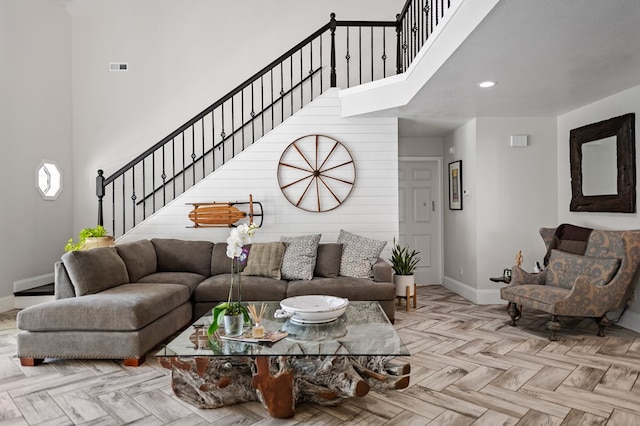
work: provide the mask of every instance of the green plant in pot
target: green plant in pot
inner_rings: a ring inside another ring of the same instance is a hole
[[[64,248],[65,252],[81,250],[104,246],[108,246],[113,244],[113,237],[108,235],[108,231],[101,225],[97,225],[95,228],[84,228],[79,233],[79,239],[77,243],[75,243],[73,238],[70,238]]]
[[[229,336],[236,336],[242,334],[242,329],[244,324],[250,321],[249,313],[246,307],[241,304],[241,274],[240,267],[247,258],[247,251],[244,246],[251,243],[251,238],[258,227],[253,223],[249,224],[243,224],[231,230],[230,235],[227,240],[227,249],[226,254],[231,260],[231,273],[228,300],[216,306],[212,311],[212,322],[208,330],[208,334],[211,335],[215,333],[221,324],[224,324],[225,334]],[[238,301],[233,301],[233,291],[236,284],[238,287]]]
[[[421,259],[418,255],[421,253],[415,250],[411,250],[408,245],[402,246],[394,240],[391,258],[389,259],[392,267],[395,273],[394,278],[394,283],[396,286],[396,294],[399,296],[413,296],[414,286],[415,280],[414,273]],[[409,287],[409,295],[407,293],[406,287]]]

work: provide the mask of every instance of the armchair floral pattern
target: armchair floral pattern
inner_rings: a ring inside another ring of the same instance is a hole
[[[552,314],[547,326],[551,333],[550,340],[556,340],[556,332],[560,329],[559,316],[593,317],[599,326],[598,335],[603,337],[605,328],[608,323],[606,313],[623,307],[630,299],[637,269],[640,262],[640,231],[615,231],[593,230],[589,237],[584,255],[576,255],[552,249],[549,263],[543,272],[535,274],[529,273],[517,266],[512,268],[512,278],[509,285],[501,289],[501,298],[509,302],[508,312],[511,317],[511,325],[515,326],[517,320],[521,315],[521,307],[524,306]],[[540,233],[548,250],[553,239],[554,228],[541,228]]]

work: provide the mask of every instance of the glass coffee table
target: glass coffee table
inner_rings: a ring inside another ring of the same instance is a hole
[[[384,313],[378,302],[352,301],[342,316],[332,322],[315,324],[301,324],[288,319],[275,319],[273,314],[280,306],[279,302],[246,302],[257,306],[266,303],[266,312],[262,324],[267,332],[286,331],[287,336],[273,343],[254,343],[227,339],[219,335],[209,338],[206,333],[211,315],[205,315],[167,344],[156,356],[163,367],[172,369],[172,389],[179,398],[201,408],[215,408],[250,401],[260,401],[272,417],[285,418],[294,416],[296,403],[310,402],[322,405],[336,405],[348,398],[365,396],[371,388],[382,391],[405,388],[409,385],[410,364],[394,362],[394,357],[409,356],[409,352]]]

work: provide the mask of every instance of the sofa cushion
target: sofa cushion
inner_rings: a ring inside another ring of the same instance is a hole
[[[174,309],[189,301],[189,293],[186,287],[182,285],[172,284],[152,285],[146,284],[125,284],[103,291],[99,294],[95,294],[43,303],[26,309],[19,313],[17,326],[22,330],[39,331],[74,330],[111,331],[126,331],[139,330]]]
[[[137,241],[118,245],[116,245],[117,254],[124,260],[129,276],[129,282],[136,282],[142,277],[156,272],[157,264],[156,252],[153,244],[147,239]]]
[[[282,262],[286,248],[286,243],[282,242],[272,242],[268,243],[253,243],[251,246],[246,266],[241,274],[251,276],[261,276],[270,278],[281,279],[281,268]]]
[[[319,277],[333,278],[338,276],[340,271],[340,265],[343,245],[336,243],[323,243],[318,245],[316,262],[314,272],[314,276]]]
[[[312,280],[316,261],[318,245],[322,234],[316,234],[293,237],[282,236],[280,240],[287,243],[282,263],[281,271],[283,279],[292,280],[292,279],[307,280]]]
[[[386,241],[381,241],[364,237],[342,230],[340,231],[337,242],[343,244],[343,248],[340,265],[340,275],[357,278],[373,278],[372,268],[386,244]]]
[[[600,258],[583,256],[564,252],[559,250],[553,249],[550,254],[549,263],[546,270],[545,284],[568,289],[572,288],[577,277],[583,276],[590,282],[595,285],[600,286],[609,282],[618,270],[620,263],[620,259],[612,258]]]
[[[216,243],[213,247],[212,251],[210,271],[210,275],[213,276],[221,274],[229,274],[231,271],[231,259],[226,255],[227,243],[225,242],[223,243]]]
[[[128,282],[129,278],[126,266],[123,260],[117,254],[116,248],[112,247],[101,247],[96,249],[74,251],[65,253],[62,257],[64,265],[73,284],[76,296],[80,296],[97,293],[102,291]]]
[[[241,278],[241,285],[234,284],[234,292],[232,296],[234,300],[253,301],[268,301],[281,300],[285,298],[287,286],[287,281],[272,278],[257,276],[243,276]],[[226,301],[228,298],[231,274],[222,274],[207,278],[197,286],[194,295],[194,302],[219,302]],[[238,290],[241,290],[241,298],[239,297]]]
[[[211,261],[212,251],[214,244],[208,241],[190,241],[174,239],[160,239],[156,238],[151,240],[156,250],[158,272],[191,272],[206,276],[209,276],[211,268]]]
[[[287,292],[286,297],[316,294],[320,294],[346,298],[350,300],[368,300],[372,301],[395,300],[395,285],[390,282],[375,282],[366,278],[355,278],[342,276],[335,278],[319,278],[315,277],[311,280],[304,280],[290,281],[287,287]]]
[[[512,285],[501,288],[501,298],[517,304],[522,305],[547,312],[552,314],[555,313],[555,306],[561,300],[566,298],[569,294],[571,290],[563,288],[551,286],[530,284]]]
[[[193,294],[195,289],[206,277],[199,274],[188,272],[157,272],[143,277],[137,282],[142,283],[165,284],[178,284],[186,286],[189,290],[190,294]]]

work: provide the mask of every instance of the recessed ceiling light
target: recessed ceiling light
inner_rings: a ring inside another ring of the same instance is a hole
[[[496,85],[496,82],[492,81],[483,81],[478,83],[477,82],[477,86],[481,88],[488,88],[492,87]]]

